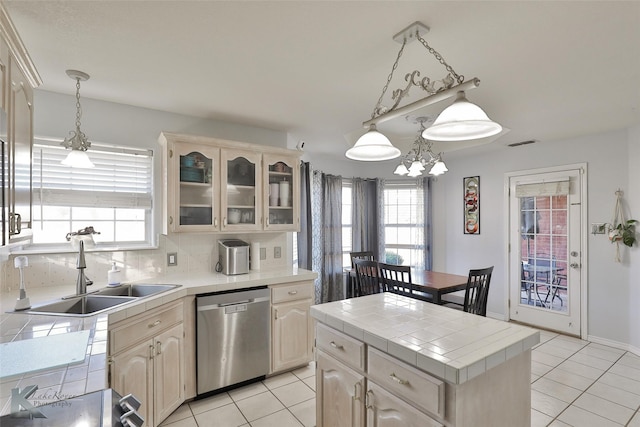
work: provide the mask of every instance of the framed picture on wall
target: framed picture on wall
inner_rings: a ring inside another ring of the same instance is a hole
[[[463,188],[464,198],[463,202],[464,206],[463,214],[464,224],[463,223],[464,234],[480,234],[480,177],[477,176],[463,178]]]

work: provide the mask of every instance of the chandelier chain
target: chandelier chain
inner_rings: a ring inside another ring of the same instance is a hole
[[[397,68],[399,61],[403,53],[404,48],[406,45],[406,40],[405,38],[394,63],[391,71],[388,76],[386,83],[383,88],[382,92],[371,115],[372,120],[376,116],[376,112],[380,110],[379,109],[382,103],[383,98],[386,92],[393,77],[394,72]]]
[[[77,81],[76,86],[76,106],[77,110],[76,115],[76,127],[80,129],[81,123],[81,119],[82,111],[81,113],[80,94],[80,79],[78,78],[75,80]]]
[[[444,59],[441,54],[429,45],[425,39],[421,37],[416,30],[416,37],[431,54],[445,67],[448,72],[452,74],[459,84],[464,83],[464,75],[458,75],[448,63]]]

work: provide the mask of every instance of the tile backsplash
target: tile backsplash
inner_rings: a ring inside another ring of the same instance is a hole
[[[157,277],[160,281],[165,274],[182,273],[186,274],[205,271],[213,272],[218,258],[218,239],[238,238],[249,243],[259,242],[261,248],[266,248],[266,258],[260,261],[261,270],[287,266],[291,264],[288,233],[253,233],[229,235],[225,234],[207,234],[175,233],[159,236],[159,248],[151,250],[140,250],[105,252],[92,252],[87,250],[85,254],[87,267],[85,271],[86,276],[101,287],[107,284],[107,273],[113,261],[121,272],[123,282],[142,280]],[[54,254],[28,255],[29,266],[24,269],[24,278],[26,289],[49,286],[74,285],[77,277],[76,263],[77,253]],[[19,271],[14,266],[14,256],[10,256],[8,260],[0,263],[0,291],[11,291],[19,288]],[[167,253],[177,253],[177,266],[167,266]],[[280,247],[283,255],[279,258],[274,258],[275,247]]]

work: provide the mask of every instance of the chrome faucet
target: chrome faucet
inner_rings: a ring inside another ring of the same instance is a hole
[[[86,277],[84,273],[86,266],[84,251],[84,243],[81,239],[79,242],[79,251],[78,255],[77,262],[78,275],[76,285],[76,295],[82,295],[87,293],[86,287],[94,283]]]

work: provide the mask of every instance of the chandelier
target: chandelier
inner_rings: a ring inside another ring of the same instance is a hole
[[[491,120],[481,108],[466,99],[465,91],[478,87],[481,81],[477,78],[465,81],[464,76],[457,74],[438,52],[431,47],[422,36],[428,32],[429,28],[420,22],[415,22],[392,38],[402,45],[370,118],[362,124],[368,131],[358,139],[353,147],[346,151],[346,157],[356,160],[369,161],[376,161],[392,159],[400,156],[401,152],[391,142],[387,137],[378,131],[376,125],[455,96],[456,100],[440,114],[431,126],[423,130],[422,137],[437,141],[462,141],[483,138],[498,134],[502,129],[501,125]],[[392,91],[393,106],[385,107],[382,103],[407,43],[417,39],[445,68],[448,74],[438,81],[427,77],[420,78],[420,72],[416,70],[405,75],[406,86]],[[400,107],[399,105],[403,98],[407,97],[412,87],[417,87],[427,92],[427,96],[412,103]]]
[[[432,150],[432,142],[424,138],[423,135],[425,128],[424,123],[428,119],[425,117],[419,117],[415,120],[420,123],[420,129],[411,149],[403,158],[400,163],[395,169],[394,174],[403,176],[416,177],[422,175],[423,171],[428,170],[430,175],[438,176],[448,171],[447,167],[442,159],[442,153],[435,155]]]
[[[83,72],[75,70],[66,70],[66,74],[71,78],[76,80],[76,114],[75,131],[70,131],[68,136],[60,145],[71,150],[67,156],[61,163],[64,165],[79,168],[91,168],[96,167],[89,158],[86,152],[91,145],[86,136],[80,129],[82,112],[80,101],[80,81],[84,81],[88,80],[90,76]]]

